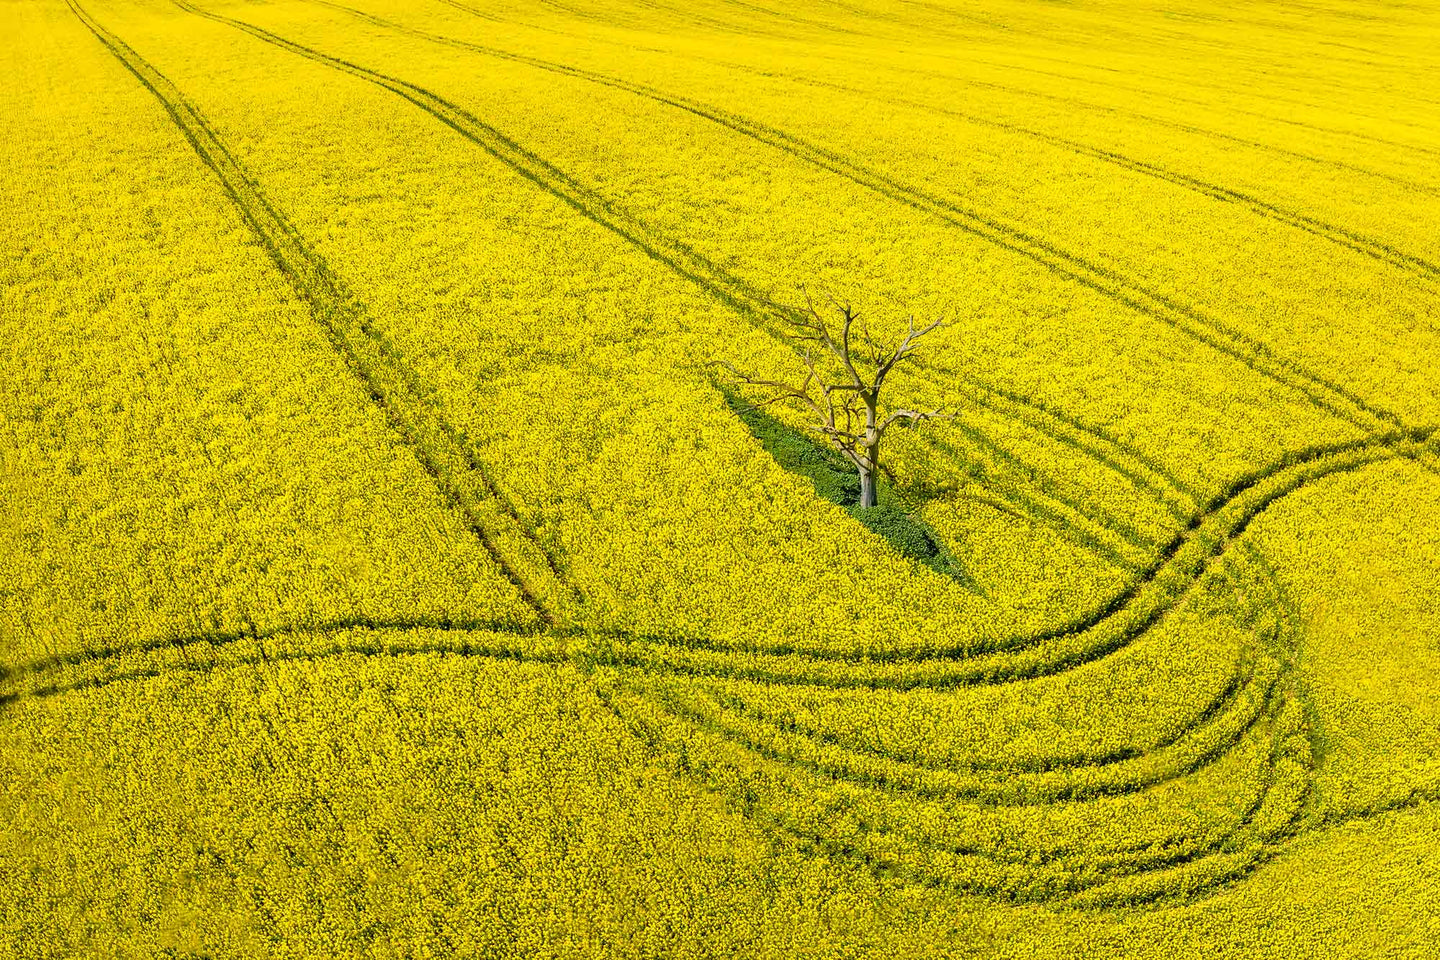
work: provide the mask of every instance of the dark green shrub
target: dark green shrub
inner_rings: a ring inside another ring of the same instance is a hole
[[[731,409],[783,468],[812,481],[819,497],[847,508],[852,515],[870,531],[883,538],[901,555],[922,563],[972,589],[979,589],[965,570],[924,523],[910,516],[892,488],[882,480],[878,489],[879,505],[865,510],[857,507],[860,497],[860,481],[855,468],[843,455],[784,423],[760,408],[750,405],[732,390],[721,386],[722,393]]]
[[[896,505],[882,504],[868,509],[850,508],[851,514],[871,531],[885,538],[897,552],[903,556],[923,562],[929,562],[942,552],[939,544],[929,530]]]

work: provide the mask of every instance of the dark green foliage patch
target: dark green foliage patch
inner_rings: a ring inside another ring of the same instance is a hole
[[[877,506],[866,509],[859,508],[860,483],[856,468],[840,453],[748,402],[736,392],[722,386],[721,390],[729,407],[778,463],[786,470],[809,479],[820,497],[842,506],[871,532],[885,539],[896,552],[909,559],[917,561],[971,589],[976,586],[963,567],[929,526],[915,516],[902,497],[884,477],[877,478]]]

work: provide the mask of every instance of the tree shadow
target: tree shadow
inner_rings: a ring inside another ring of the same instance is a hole
[[[840,454],[751,403],[727,384],[716,384],[729,408],[782,468],[811,481],[819,497],[841,506],[872,533],[883,538],[900,555],[916,561],[978,594],[983,592],[940,535],[915,514],[934,493],[918,489],[899,492],[892,481],[882,476],[877,478],[877,506],[860,508],[860,480],[854,467]]]

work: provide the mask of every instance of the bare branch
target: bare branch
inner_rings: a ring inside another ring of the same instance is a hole
[[[798,388],[786,382],[758,378],[743,372],[727,361],[719,361],[718,364],[728,370],[737,382],[776,391],[777,394],[760,402],[755,406],[765,406],[782,400],[793,400],[801,402],[823,418],[824,414],[810,393],[811,383],[818,383],[818,377],[813,368]]]
[[[865,339],[870,352],[870,360],[871,366],[878,370],[879,367],[883,361],[884,349],[883,345],[876,339],[870,336],[868,328],[865,331]]]
[[[755,377],[740,370],[728,361],[716,361],[717,365],[725,367],[736,381],[749,385],[779,390],[784,394],[802,396],[806,395],[806,387],[814,375],[813,370],[801,387],[795,387],[785,382],[768,380]]]
[[[942,326],[943,321],[938,319],[924,328],[916,330],[913,316],[908,319],[907,333],[890,357],[882,363],[877,371],[875,382],[876,390],[880,387],[889,373],[896,365],[914,352],[916,341]]]
[[[908,427],[925,421],[954,419],[955,414],[944,412],[940,410],[920,411],[905,409],[900,409],[892,412],[881,422],[877,426],[877,434],[882,435],[887,428],[897,423],[901,423]]]
[[[864,391],[866,387],[865,381],[861,376],[854,363],[850,343],[851,329],[855,320],[858,316],[848,304],[843,309],[844,322],[842,338],[843,344],[843,352],[839,354],[839,358],[850,377],[852,382],[859,390]]]
[[[793,328],[792,340],[806,347],[799,351],[807,376],[798,386],[788,381],[762,379],[743,373],[729,363],[723,363],[737,382],[771,391],[772,395],[757,406],[786,401],[801,405],[815,418],[811,427],[855,465],[861,476],[862,506],[875,505],[874,474],[886,471],[880,460],[880,443],[886,431],[896,424],[909,427],[928,420],[950,419],[953,415],[937,410],[896,409],[887,413],[882,407],[880,393],[890,372],[915,352],[919,341],[942,325],[943,318],[917,329],[914,314],[909,314],[904,335],[892,349],[873,336],[867,319],[850,304],[825,293],[822,298],[829,307],[822,312],[810,290],[801,284],[806,309],[791,311],[786,317]],[[827,313],[839,323],[836,330],[826,318]]]

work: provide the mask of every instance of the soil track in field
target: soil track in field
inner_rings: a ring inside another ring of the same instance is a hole
[[[386,338],[368,322],[363,305],[344,288],[300,234],[266,199],[201,114],[167,78],[120,40],[97,23],[73,0],[66,0],[74,14],[159,101],[203,162],[214,172],[244,218],[377,405],[447,502],[464,516],[468,527],[538,618],[553,625],[564,591],[549,558],[529,531],[514,521],[514,510],[507,502],[499,511],[490,505],[502,499],[481,465],[429,401],[426,388]],[[515,539],[517,533],[533,547],[529,563],[515,563],[514,551],[503,551],[496,543],[497,536]]]
[[[905,689],[1011,682],[1059,673],[1122,649],[1146,633],[1181,602],[1262,512],[1287,494],[1318,479],[1401,456],[1418,457],[1436,429],[1400,427],[1398,419],[1276,357],[1272,359],[1315,403],[1368,430],[1361,439],[1300,451],[1236,480],[1203,505],[1132,584],[1096,610],[1048,631],[993,640],[989,645],[861,654],[825,648],[737,650],[697,639],[574,630],[562,615],[579,596],[553,557],[524,524],[400,354],[365,319],[365,310],[243,170],[197,109],[158,71],[92,19],[75,0],[67,0],[74,14],[157,99],[232,200],[452,509],[456,509],[536,615],[537,624],[350,620],[312,627],[208,634],[113,646],[0,669],[0,683],[36,682],[0,695],[0,707],[118,683],[237,665],[313,660],[342,655],[449,655],[580,667],[617,666],[623,674],[752,679],[816,686]],[[1033,899],[1105,906],[1201,895],[1243,877],[1306,832],[1435,800],[1421,792],[1351,818],[1304,820],[1313,782],[1314,751],[1280,723],[1292,692],[1281,682],[1292,664],[1283,659],[1280,679],[1244,673],[1172,740],[1126,756],[1057,758],[1044,771],[1003,770],[1020,785],[990,791],[952,776],[954,769],[876,754],[872,759],[903,766],[896,775],[776,749],[735,722],[748,707],[712,699],[710,714],[654,689],[634,691],[670,718],[780,768],[889,795],[954,798],[991,806],[1047,805],[1134,794],[1199,771],[1249,737],[1271,735],[1267,783],[1225,830],[1176,835],[1168,845],[1062,850],[1024,856],[998,849],[963,848],[885,824],[857,823],[863,836],[890,834],[875,848],[816,832],[771,805],[748,803],[748,814],[823,855],[860,860],[879,873],[1004,899]],[[653,238],[637,221],[480,120],[426,90],[177,1],[184,8],[388,88],[442,121],[525,177],[761,323],[773,306],[761,295],[680,242]],[[359,630],[390,634],[427,630],[459,635],[487,632],[516,638],[516,642],[402,644],[350,642],[313,650],[267,652],[264,642],[292,632],[326,635]],[[935,855],[1018,870],[1018,879],[967,882],[930,867]],[[653,729],[618,705],[619,696],[596,691],[624,725],[657,755],[666,749]],[[673,653],[790,660],[754,669],[704,669],[703,660],[666,659]],[[225,650],[249,643],[261,652],[222,663],[162,658],[194,648]],[[1125,768],[1107,784],[1047,785],[1045,773]],[[1170,762],[1163,753],[1187,736],[1206,733],[1217,728],[1215,741]],[[875,852],[895,837],[925,853],[916,864]],[[853,746],[770,724],[783,734],[857,754]],[[1098,439],[1075,442],[1111,459],[1124,449]],[[1298,787],[1277,777],[1283,760],[1304,768]],[[1231,711],[1252,687],[1259,684],[1259,709]],[[1133,461],[1125,466],[1149,483],[1163,472]],[[1013,402],[1048,422],[1062,419],[1019,398]],[[521,639],[559,644],[549,652],[521,650]],[[876,174],[875,190],[910,191]],[[821,150],[810,162],[850,163]],[[1012,802],[1031,779],[1036,796]],[[911,200],[945,208],[943,202],[921,194]],[[1073,860],[1071,872],[1041,870]],[[1070,423],[1071,434],[1092,437],[1081,424]],[[68,680],[66,673],[93,668],[91,675]],[[1212,871],[1195,877],[1180,873],[1193,867]],[[1038,240],[1040,252],[1067,261]]]
[[[1312,403],[1365,431],[1401,426],[1400,418],[1325,377],[1275,353],[1267,344],[1165,294],[959,201],[904,182],[839,153],[746,117],[614,78],[512,55],[510,59],[612,86],[685,111],[773,147],[881,195],[921,211],[1174,328],[1253,369],[1257,373],[1304,394]],[[414,102],[481,145],[532,181],[543,170],[546,190],[556,195],[588,195],[600,201],[607,213],[621,215],[633,231],[643,230],[638,218],[621,211],[532,152],[433,92],[297,43],[243,21],[214,14],[180,0],[174,0],[184,8],[300,54],[376,82]],[[384,28],[492,56],[494,49],[416,30],[371,15],[346,10]],[[695,272],[717,273],[716,265],[676,241],[661,243],[652,239],[644,245],[648,253],[663,246],[680,248],[681,258],[703,266]],[[455,121],[457,114],[464,121],[464,130]],[[773,307],[762,299],[761,309]],[[724,285],[735,289],[734,279]]]
[[[1275,355],[1268,346],[1164,294],[1152,291],[1102,265],[1095,264],[949,200],[899,182],[832,152],[760,124],[715,113],[708,117],[888,197],[927,212],[1172,327],[1278,383],[1305,396],[1312,404],[1367,433],[1401,426],[1399,418],[1290,359]],[[797,310],[771,302],[770,298],[679,240],[663,237],[634,216],[459,106],[420,86],[313,49],[246,22],[206,11],[183,0],[173,0],[185,10],[250,34],[258,39],[378,85],[416,105],[525,178],[710,293],[763,330],[791,345],[773,317],[795,318]],[[937,380],[923,359],[918,365],[941,390],[950,385]]]

